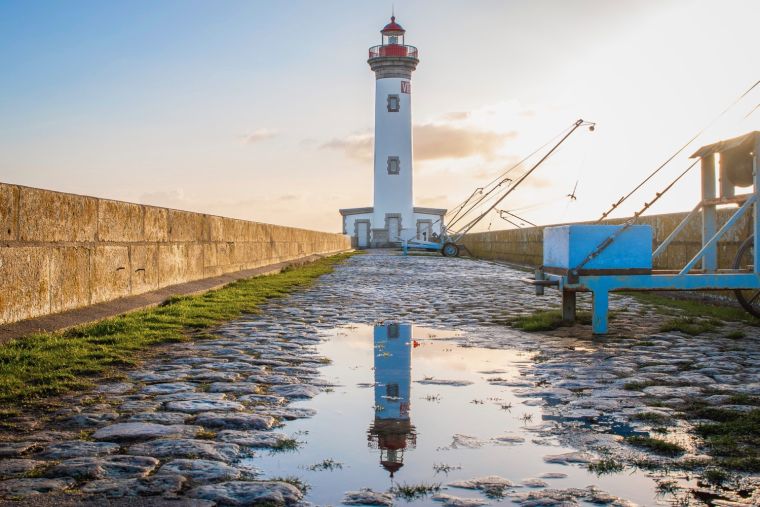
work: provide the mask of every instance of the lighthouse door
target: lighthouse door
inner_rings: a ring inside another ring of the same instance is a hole
[[[357,221],[356,227],[357,239],[357,248],[369,248],[369,221]]]
[[[399,236],[400,228],[400,217],[387,217],[388,237],[388,242],[396,242],[400,241],[400,234]]]

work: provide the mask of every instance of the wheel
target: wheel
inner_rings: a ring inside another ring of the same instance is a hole
[[[760,318],[760,289],[751,289],[747,290],[734,290],[736,297],[741,306],[749,313],[756,317]],[[754,266],[754,236],[750,236],[740,247],[735,258],[733,268],[739,270],[753,270]]]
[[[441,251],[443,256],[448,257],[459,257],[459,247],[455,244],[450,242],[446,242],[443,246]]]

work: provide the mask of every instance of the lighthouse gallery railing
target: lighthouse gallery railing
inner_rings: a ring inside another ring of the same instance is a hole
[[[387,45],[380,45],[369,48],[369,58],[384,57],[401,57],[418,58],[418,51],[416,47],[407,45],[391,44]]]

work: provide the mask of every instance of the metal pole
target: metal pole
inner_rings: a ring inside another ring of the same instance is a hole
[[[457,236],[456,241],[457,241],[468,232],[509,195],[536,169],[578,128],[585,123],[582,119],[578,119],[575,123],[571,130],[561,138],[559,142],[554,145],[549,151],[507,190],[503,196],[499,199],[483,213],[470,222],[462,229],[456,233]]]
[[[754,184],[753,188],[756,199],[754,207],[754,221],[753,225],[754,229],[754,263],[753,270],[755,274],[760,273],[760,202],[757,201],[760,196],[760,135],[756,135],[753,162],[753,174]]]
[[[715,155],[712,153],[701,158],[702,194],[703,201],[716,198],[715,169]],[[703,246],[716,234],[716,207],[713,203],[712,205],[703,205],[702,210],[703,215],[702,226],[702,244]],[[705,250],[705,254],[702,260],[702,267],[706,273],[714,273],[717,269],[717,244]]]

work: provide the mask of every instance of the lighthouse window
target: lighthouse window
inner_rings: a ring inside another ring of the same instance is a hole
[[[393,175],[398,175],[400,171],[400,160],[398,156],[388,156],[387,166],[388,174]]]
[[[400,99],[398,95],[392,94],[393,95],[388,95],[387,100],[387,108],[388,112],[398,112],[400,109]]]

